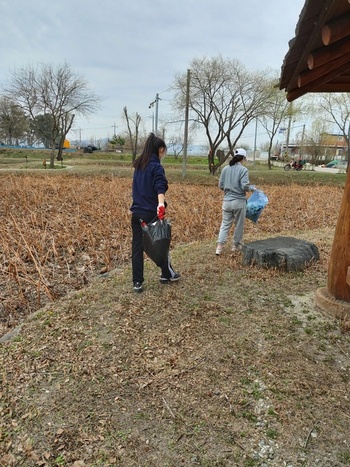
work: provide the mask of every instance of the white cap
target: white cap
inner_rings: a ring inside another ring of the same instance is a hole
[[[235,150],[234,155],[237,156],[242,156],[246,158],[246,152],[243,148],[239,148]]]

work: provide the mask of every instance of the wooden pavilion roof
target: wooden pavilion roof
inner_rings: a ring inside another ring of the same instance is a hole
[[[292,101],[309,92],[350,92],[350,0],[306,0],[296,25],[295,36],[289,43],[289,49],[284,59],[281,69],[279,88],[286,90],[288,101]]]

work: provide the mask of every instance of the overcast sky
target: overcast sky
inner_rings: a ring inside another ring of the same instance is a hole
[[[70,135],[72,139],[83,139],[112,137],[115,129],[118,134],[126,129],[121,114],[126,105],[130,114],[137,112],[143,117],[147,132],[152,130],[152,110],[149,105],[159,93],[159,124],[163,120],[171,120],[169,104],[172,98],[171,86],[177,72],[186,72],[192,59],[205,56],[210,57],[220,54],[225,58],[237,59],[250,70],[276,69],[279,73],[285,55],[288,50],[288,42],[295,36],[295,28],[305,0],[270,0],[266,2],[258,0],[148,0],[71,0],[0,0],[1,10],[0,46],[0,81],[5,84],[10,71],[32,64],[42,63],[61,64],[67,62],[76,74],[83,76],[95,93],[102,98],[102,109],[88,119],[78,119],[75,133]],[[197,140],[204,143],[206,139],[198,134]]]

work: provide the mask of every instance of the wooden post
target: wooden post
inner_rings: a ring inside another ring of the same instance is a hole
[[[335,299],[350,302],[350,285],[348,282],[348,269],[350,266],[350,170],[348,170],[347,177],[342,200],[335,233],[328,269],[328,291]]]

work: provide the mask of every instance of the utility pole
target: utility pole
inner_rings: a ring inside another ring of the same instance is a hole
[[[159,96],[160,95],[156,94],[156,100],[155,117],[155,134],[158,135],[158,108]]]
[[[188,131],[189,109],[189,104],[190,82],[190,71],[188,68],[187,73],[186,95],[185,120],[184,137],[184,144],[183,161],[182,172],[182,176],[185,177],[186,173],[187,155],[188,135]]]
[[[152,133],[154,133],[155,129],[154,128],[154,111],[150,117],[152,120]]]
[[[258,120],[256,117],[255,131],[254,144],[253,161],[255,163],[256,156],[257,144],[257,132]]]
[[[152,108],[155,104],[155,119],[154,132],[157,137],[158,129],[158,106],[159,100],[162,100],[159,98],[159,94],[157,93],[154,101],[150,103],[149,108]]]
[[[289,143],[291,126],[293,110],[292,103],[290,103],[288,110],[289,118],[287,131],[286,148],[286,152],[288,156],[289,154]]]
[[[303,150],[305,134],[305,123],[303,126],[301,141],[300,150],[299,152],[301,159],[303,155]]]

